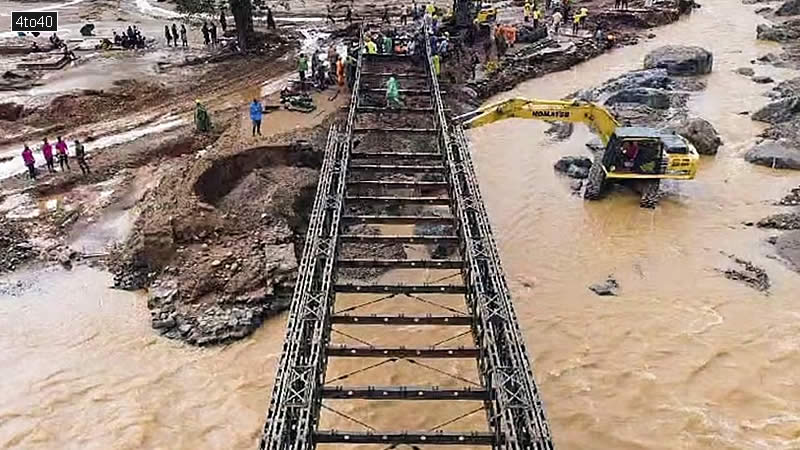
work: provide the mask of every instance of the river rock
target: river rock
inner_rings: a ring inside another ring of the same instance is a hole
[[[567,170],[566,175],[572,178],[579,179],[583,179],[588,178],[589,173],[589,169],[587,168],[575,165],[571,165]]]
[[[800,0],[787,0],[776,10],[775,14],[779,16],[790,16],[800,14]]]
[[[776,249],[779,255],[791,263],[796,271],[800,272],[800,230],[785,233],[778,237],[775,243]]]
[[[656,109],[666,109],[670,107],[671,101],[671,96],[666,92],[660,89],[642,88],[621,90],[610,96],[605,102],[608,105],[613,105],[621,103],[630,103],[641,104]]]
[[[672,131],[682,136],[694,145],[698,153],[706,155],[715,155],[723,142],[718,133],[711,123],[704,119],[695,117],[679,121],[672,124],[666,130]]]
[[[610,96],[620,91],[640,88],[661,89],[668,90],[672,89],[674,82],[670,77],[666,69],[646,69],[628,72],[618,77],[609,80],[597,87],[583,90],[577,93],[573,96],[579,100],[597,102],[601,102]]]
[[[21,117],[23,110],[23,106],[15,103],[0,103],[0,120],[15,121]]]
[[[585,145],[593,152],[605,151],[605,146],[600,138],[596,137],[589,140]]]
[[[670,75],[686,76],[707,74],[711,72],[713,67],[713,54],[707,50],[696,46],[665,46],[656,49],[647,54],[644,61],[644,66],[646,69],[657,68],[662,68],[667,70]]]
[[[767,76],[752,76],[752,81],[759,84],[766,84],[773,83],[774,81],[771,77]]]
[[[786,64],[783,58],[773,53],[767,53],[750,62],[754,63],[758,62],[759,63],[772,65],[776,67],[782,67],[786,65]]]
[[[772,26],[765,24],[758,25],[756,29],[757,39],[770,41],[781,42],[793,41],[800,38],[800,20],[795,19],[781,24]]]
[[[604,282],[593,284],[589,286],[589,289],[595,293],[600,296],[616,296],[618,293],[619,285],[617,281],[613,276],[609,276]]]
[[[800,213],[778,213],[780,214],[775,214],[762,219],[756,225],[761,228],[784,230],[800,230]]]
[[[745,155],[745,160],[751,163],[778,169],[789,169],[800,170],[800,150],[779,141],[775,141],[767,140],[750,149]]]
[[[753,114],[751,119],[772,124],[776,124],[788,121],[797,113],[800,112],[800,97],[796,96],[790,96],[768,104]]]
[[[736,73],[745,76],[750,77],[754,75],[755,73],[754,69],[747,67],[742,67],[735,70]]]
[[[590,158],[581,156],[566,156],[559,159],[554,165],[554,169],[560,172],[566,173],[571,166],[576,166],[588,169],[592,166],[592,161]]]

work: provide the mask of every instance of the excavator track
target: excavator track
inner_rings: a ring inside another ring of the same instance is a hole
[[[593,163],[590,169],[588,177],[586,181],[586,186],[584,192],[584,198],[588,200],[597,200],[601,198],[606,184],[606,174],[602,166],[603,153],[601,152],[596,155]]]
[[[652,180],[644,180],[640,182],[641,196],[640,207],[653,209],[657,206],[661,196],[660,191],[660,179],[654,179]]]

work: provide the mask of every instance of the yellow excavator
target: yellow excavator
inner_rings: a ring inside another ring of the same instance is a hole
[[[594,103],[579,101],[554,101],[513,98],[477,109],[453,119],[465,128],[473,128],[510,118],[536,119],[551,122],[582,122],[598,134],[605,147],[603,152],[597,154],[590,169],[583,197],[592,201],[600,198],[608,182],[619,180],[638,180],[643,182],[641,207],[653,207],[657,204],[659,187],[661,179],[684,180],[694,179],[697,171],[699,155],[694,146],[682,136],[644,127],[622,127],[607,109]]]

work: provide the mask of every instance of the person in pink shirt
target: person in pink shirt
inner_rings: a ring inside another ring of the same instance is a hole
[[[55,147],[57,151],[57,154],[59,161],[60,168],[63,172],[65,165],[67,170],[71,170],[69,166],[67,149],[68,149],[66,142],[62,140],[61,136],[57,136],[57,141]]]
[[[52,145],[48,142],[47,138],[44,138],[42,147],[41,148],[46,164],[48,171],[52,173],[55,172],[54,166],[53,153],[53,149]]]
[[[35,159],[32,151],[26,143],[22,152],[22,156],[24,163],[28,169],[30,178],[35,181],[36,176],[35,163]]]

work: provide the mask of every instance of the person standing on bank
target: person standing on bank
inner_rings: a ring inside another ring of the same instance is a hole
[[[252,123],[252,136],[258,135],[261,136],[261,125],[263,110],[262,106],[258,100],[254,98],[250,106],[250,115]]]
[[[75,153],[75,157],[81,170],[84,175],[88,175],[90,173],[90,169],[86,161],[85,149],[83,144],[82,144],[76,139],[74,143]]]
[[[30,179],[35,180],[36,178],[35,159],[32,151],[26,143],[24,149],[22,153],[23,160],[26,167],[27,167]]]
[[[46,163],[47,168],[50,173],[55,173],[54,164],[53,153],[53,149],[52,145],[48,142],[47,138],[44,138],[43,143],[41,150]]]
[[[67,152],[68,148],[66,142],[62,140],[60,136],[58,136],[57,141],[55,145],[59,162],[60,170],[64,171],[66,166],[66,170],[71,170],[69,166],[68,158],[68,154]]]

